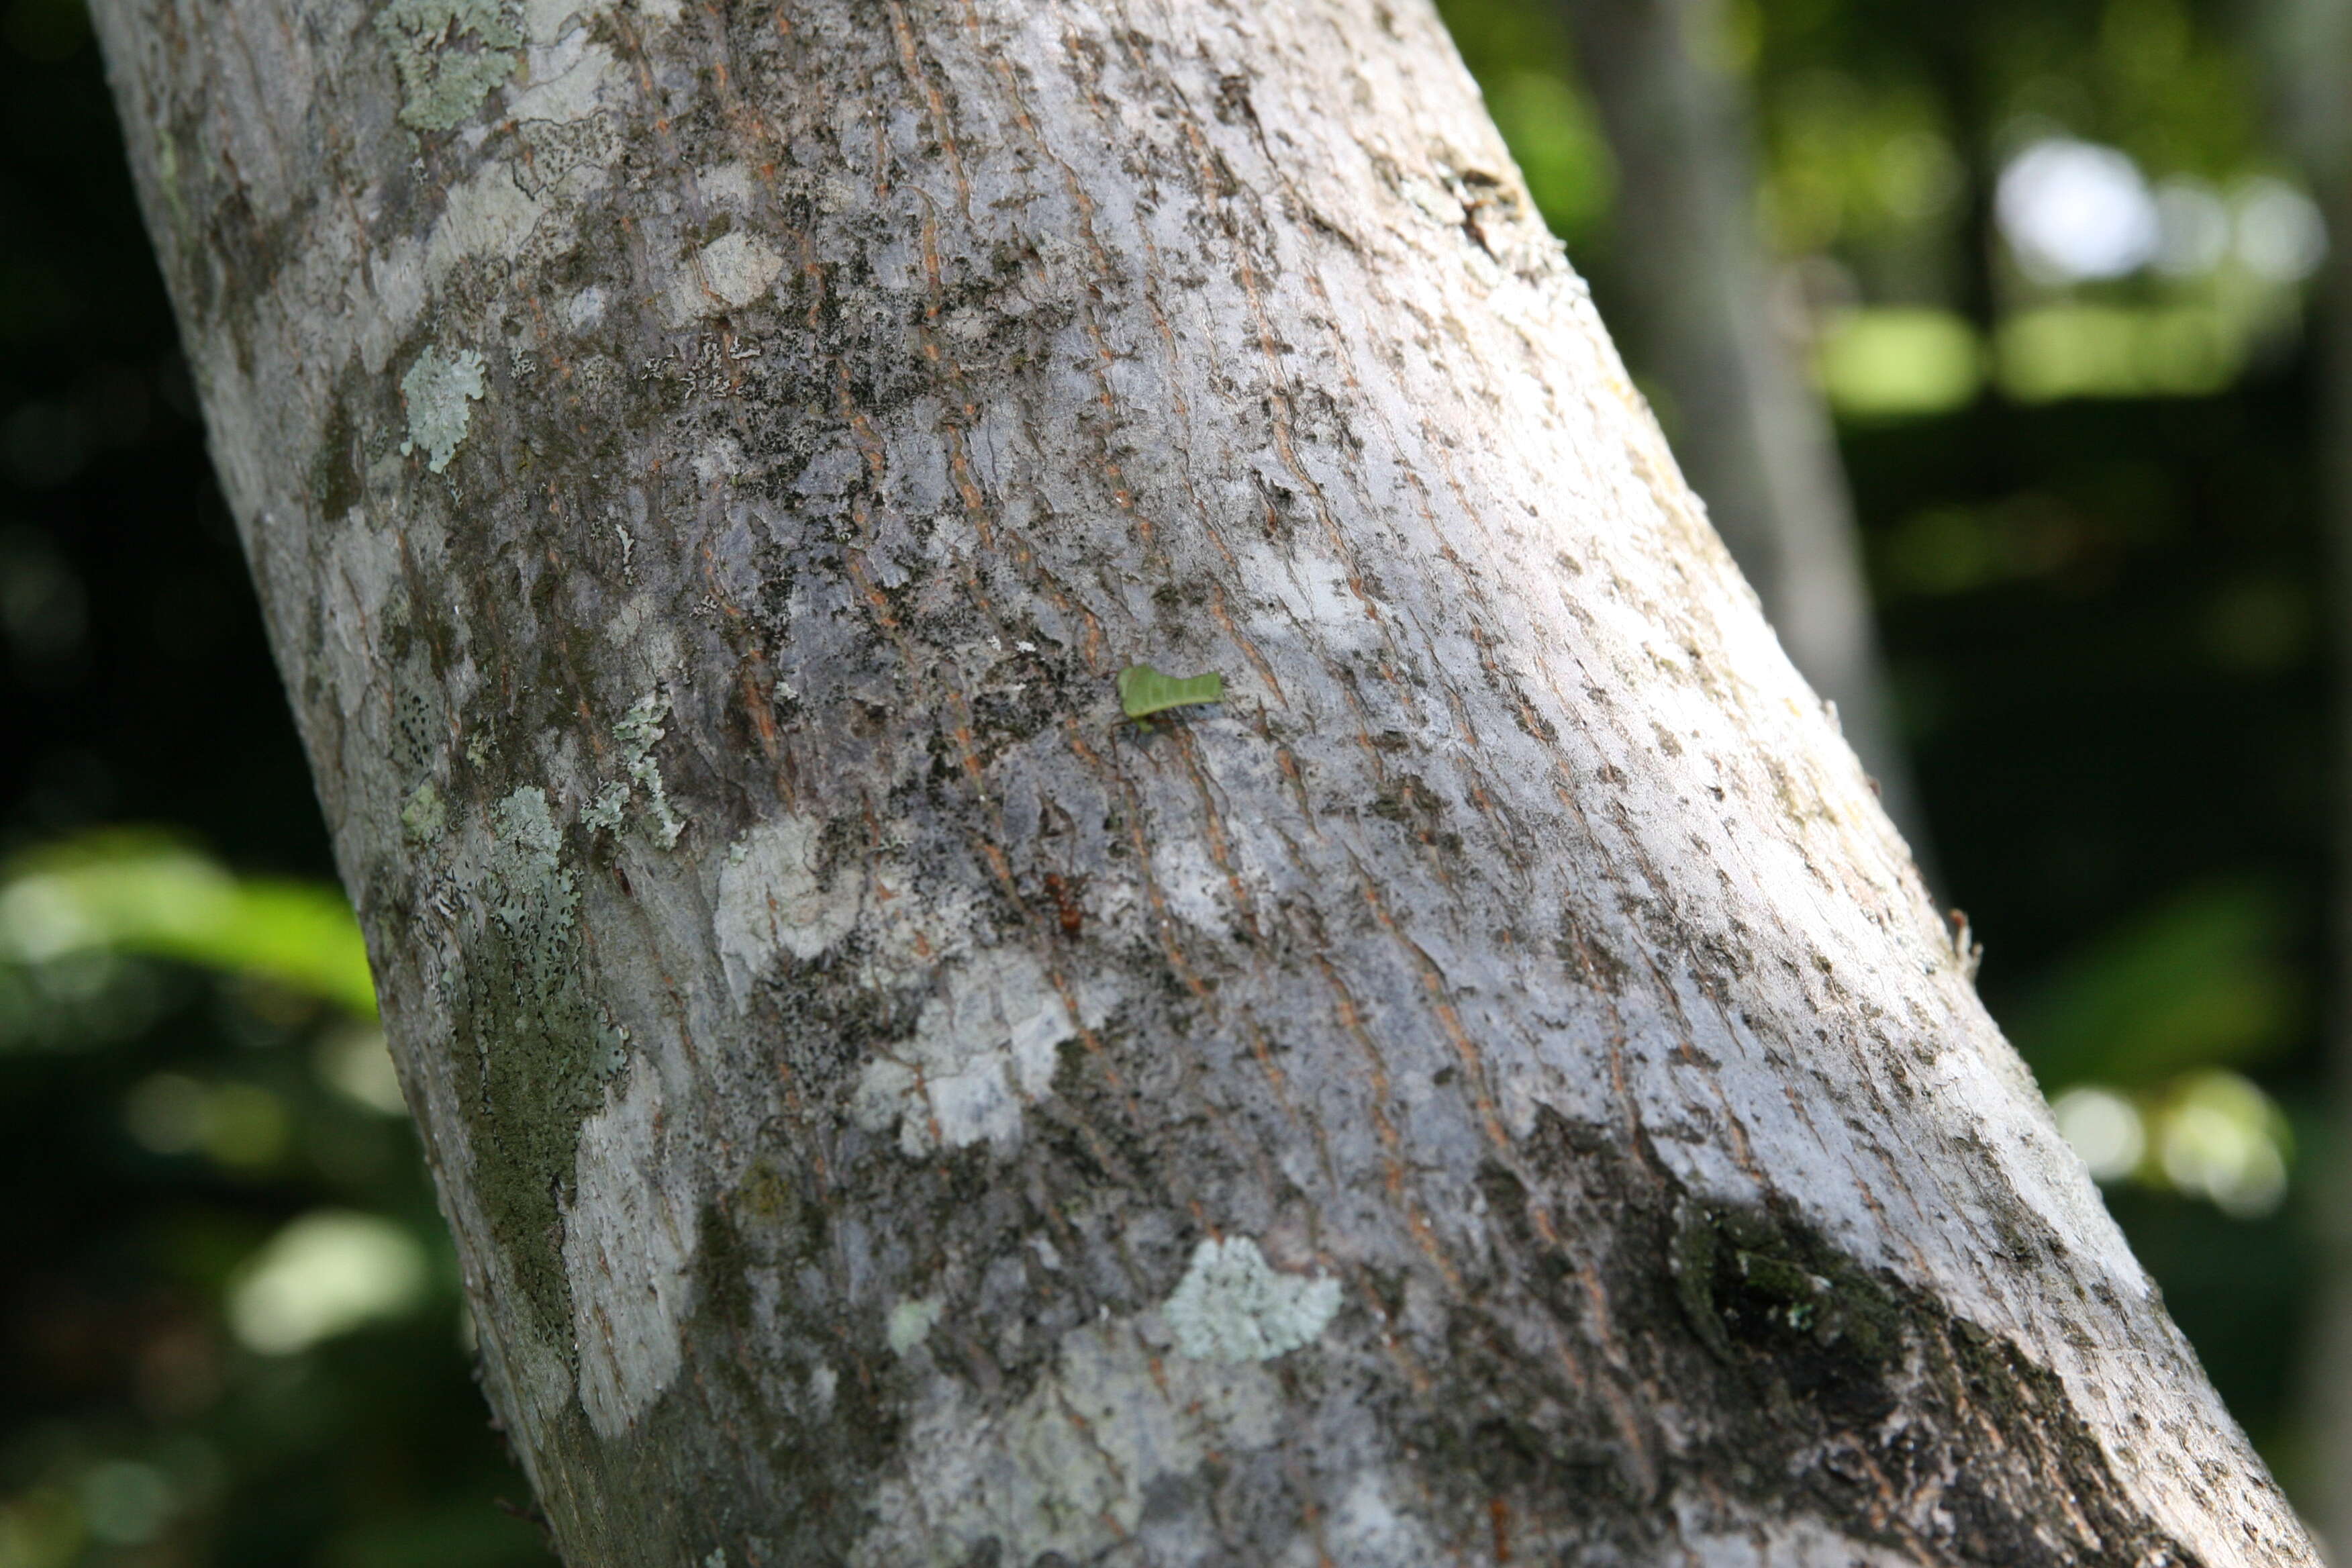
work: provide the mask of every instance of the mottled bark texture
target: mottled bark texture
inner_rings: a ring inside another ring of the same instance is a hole
[[[1880,659],[1849,491],[1827,410],[1793,352],[1761,237],[1754,130],[1747,91],[1709,48],[1729,30],[1721,0],[1556,0],[1572,37],[1582,79],[1597,106],[1620,172],[1612,256],[1602,291],[1625,356],[1672,399],[1675,453],[1802,676],[1838,709],[1844,735],[1878,784],[1887,811],[1918,855],[1925,849],[1925,825]]]
[[[1425,5],[814,0],[779,6],[529,0],[109,0],[98,9],[163,264],[475,1306],[488,1389],[573,1564],[741,1564],[2294,1563],[2309,1551],[1993,1027],[1862,773],[1706,526]],[[1123,723],[1113,679],[1130,661],[1226,677],[1224,703]]]

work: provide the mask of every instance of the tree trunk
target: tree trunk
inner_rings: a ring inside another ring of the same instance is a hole
[[[1849,492],[1826,406],[1792,356],[1774,305],[1769,261],[1759,237],[1754,136],[1744,87],[1702,54],[1724,25],[1717,0],[1558,0],[1620,170],[1613,251],[1602,290],[1632,364],[1655,376],[1675,408],[1674,445],[1684,470],[1802,676],[1838,709],[1843,732],[1879,786],[1885,808],[1918,854],[1926,830],[1882,668]]]
[[[1425,5],[1408,0],[1260,5],[815,0],[785,7],[582,0],[109,0],[98,9],[154,234],[478,1316],[488,1388],[573,1564],[2310,1563],[2309,1550],[2000,1038],[1863,776],[1706,526]],[[1125,722],[1113,678],[1138,662],[1225,677],[1224,701]]]

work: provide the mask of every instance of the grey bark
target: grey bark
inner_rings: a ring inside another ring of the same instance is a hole
[[[2315,1508],[2312,1522],[2337,1563],[2352,1560],[2352,1215],[2345,1205],[2352,1192],[2352,5],[2345,0],[2275,0],[2257,10],[2279,128],[2305,169],[2326,219],[2332,247],[2313,295],[2319,393],[2314,428],[2319,518],[2329,566],[2329,618],[2336,633],[2335,667],[2336,815],[2332,938],[2337,987],[2328,1016],[2335,1154],[2314,1210],[2320,1226],[2320,1281],[2305,1381],[2305,1415],[2312,1436],[2306,1493]]]
[[[151,221],[478,1319],[487,1388],[573,1564],[2300,1563],[2310,1552],[1994,1028],[1866,782],[1701,517],[1426,5],[1356,0],[1252,6],[818,0],[785,7],[476,0],[108,0],[98,11]],[[1228,700],[1140,728],[1121,721],[1112,679],[1139,660],[1226,676]]]
[[[1884,805],[1917,855],[1926,852],[1926,827],[1880,658],[1851,497],[1824,403],[1790,351],[1759,230],[1757,150],[1746,88],[1706,56],[1704,43],[1724,27],[1718,0],[1557,0],[1573,39],[1583,81],[1598,107],[1620,174],[1604,299],[1626,359],[1669,394],[1675,412],[1673,448],[1715,528],[1756,593],[1793,661],[1816,691],[1836,703],[1844,735],[1879,786]]]

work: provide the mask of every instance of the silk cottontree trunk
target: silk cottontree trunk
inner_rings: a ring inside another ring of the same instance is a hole
[[[2304,1563],[2310,1552],[1998,1035],[1859,770],[1706,528],[1425,5],[597,0],[104,0],[98,10],[150,216],[478,1321],[487,1386],[573,1564]],[[1137,661],[1225,676],[1224,702],[1128,724],[1113,678]]]

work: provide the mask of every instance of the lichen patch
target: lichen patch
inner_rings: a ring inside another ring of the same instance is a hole
[[[557,45],[530,50],[531,84],[510,103],[510,117],[520,123],[579,121],[594,114],[603,102],[605,84],[618,75],[611,50],[576,32]]]
[[[1057,1062],[1057,1047],[1076,1034],[1076,1021],[1035,957],[1016,948],[983,952],[949,973],[945,995],[925,1003],[913,1038],[868,1062],[853,1099],[852,1112],[861,1128],[878,1133],[897,1125],[901,1152],[919,1158],[937,1147],[961,1148],[986,1139],[1003,1149],[1017,1142],[1024,1106],[1047,1093]]]
[[[556,825],[544,790],[526,785],[501,798],[493,807],[492,914],[504,924],[528,929],[532,939],[542,944],[567,938],[578,904],[574,877],[562,863],[562,831]]]
[[[741,161],[731,161],[699,170],[696,177],[697,186],[705,201],[740,213],[748,213],[752,207],[752,177],[749,165]]]
[[[446,358],[437,348],[427,346],[403,378],[402,390],[407,411],[409,437],[400,449],[406,456],[422,447],[427,454],[427,469],[436,474],[443,472],[466,437],[471,416],[471,403],[485,396],[484,360],[478,352],[464,349]]]
[[[1339,1281],[1328,1277],[1307,1277],[1274,1270],[1253,1238],[1240,1237],[1203,1239],[1196,1248],[1184,1276],[1160,1310],[1181,1354],[1198,1360],[1233,1363],[1270,1360],[1311,1342],[1329,1325],[1340,1304]]]
[[[814,817],[794,814],[753,827],[731,845],[720,868],[714,930],[729,984],[739,1004],[747,1001],[755,985],[788,956],[803,961],[814,958],[846,935],[857,918],[860,888],[855,876],[823,877],[818,858],[824,824]]]
[[[478,256],[496,256],[512,258],[530,252],[541,224],[552,209],[552,202],[525,191],[518,183],[514,164],[493,162],[446,190],[445,208],[427,238],[424,266],[425,282],[437,290],[460,266]]]
[[[1267,1368],[1156,1362],[1128,1322],[1106,1321],[1064,1334],[1055,1367],[1012,1408],[995,1415],[982,1412],[961,1382],[940,1380],[901,1447],[916,1460],[869,1500],[874,1526],[849,1556],[857,1568],[908,1563],[987,1561],[992,1536],[1002,1563],[1027,1564],[1052,1552],[1069,1561],[1090,1561],[1139,1530],[1160,1481],[1193,1475],[1214,1459],[1266,1449],[1276,1440],[1280,1394]]]
[[[376,28],[391,50],[403,91],[402,122],[418,131],[449,131],[471,119],[489,94],[513,75],[523,37],[510,8],[498,0],[394,0],[376,16]]]
[[[1231,889],[1223,872],[1213,863],[1204,847],[1193,838],[1172,838],[1160,845],[1153,853],[1153,877],[1171,911],[1188,923],[1204,931],[1221,931],[1231,925],[1233,920],[1226,907]]]
[[[572,1293],[580,1398],[593,1428],[605,1438],[620,1436],[648,1408],[678,1371],[699,1229],[691,1183],[666,1164],[658,1077],[651,1061],[641,1060],[616,1098],[608,1090],[604,1107],[579,1129],[575,1198],[564,1214],[563,1260]]]
[[[668,304],[671,319],[679,323],[749,305],[767,292],[783,268],[784,258],[776,249],[756,237],[738,228],[702,247],[671,289]]]
[[[1317,1552],[1306,1539],[1296,1542],[1282,1568],[1307,1568],[1319,1561],[1346,1563],[1353,1568],[1418,1568],[1450,1556],[1418,1517],[1399,1511],[1395,1502],[1402,1489],[1377,1470],[1366,1469],[1354,1476],[1324,1526],[1322,1550]]]
[[[428,846],[441,838],[446,825],[446,808],[443,796],[430,779],[418,784],[406,799],[401,816],[404,835],[411,843]]]
[[[552,44],[611,9],[610,0],[522,0],[521,27],[532,43]]]
[[[892,1352],[905,1357],[923,1342],[938,1321],[943,1309],[942,1300],[934,1296],[901,1300],[892,1309],[887,1330],[887,1337]]]
[[[686,825],[668,799],[666,784],[653,757],[653,748],[667,733],[661,723],[670,711],[667,697],[652,692],[635,703],[614,728],[624,777],[607,784],[583,812],[582,822],[592,829],[617,833],[624,825],[631,802],[641,800],[648,833],[665,848],[673,847]]]

